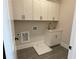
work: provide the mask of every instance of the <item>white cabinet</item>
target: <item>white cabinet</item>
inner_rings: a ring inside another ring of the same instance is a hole
[[[13,0],[13,19],[16,20],[22,20],[22,15],[24,15],[24,0]]]
[[[33,9],[32,11],[33,8],[33,4],[32,6],[33,1],[32,3],[33,0],[24,0],[24,10],[25,20],[32,20],[32,13]]]
[[[55,19],[59,18],[59,3],[53,2],[54,1],[41,0],[33,0],[33,19],[36,20],[53,20],[53,18],[57,18]]]
[[[47,15],[48,13],[48,18],[47,16],[48,20],[53,20],[53,18],[56,18],[54,20],[57,20],[59,17],[59,3],[52,2],[48,2],[48,10],[46,11],[48,11]]]
[[[61,43],[62,37],[62,31],[58,31],[52,32],[54,31],[50,32],[47,32],[45,40],[46,44],[50,46],[56,45]]]
[[[41,0],[33,0],[33,20],[40,20],[41,10],[41,5],[40,7]]]
[[[47,20],[47,11],[48,5],[46,0],[33,0],[33,19],[36,20]]]
[[[42,20],[49,20],[47,19],[48,15],[48,1],[46,0],[41,0],[41,5],[40,3],[41,7],[41,12]]]
[[[32,20],[32,0],[14,0],[13,3],[13,16],[14,20]]]
[[[17,20],[53,20],[53,17],[56,18],[60,17],[59,16],[59,3],[54,2],[46,0],[13,0],[13,11],[14,19]]]

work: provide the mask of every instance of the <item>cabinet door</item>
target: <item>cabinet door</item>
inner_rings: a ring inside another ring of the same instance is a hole
[[[58,18],[59,14],[59,3],[51,1],[43,0],[33,0],[33,19],[36,20],[53,20],[53,16],[55,18]]]
[[[41,5],[41,0],[33,0],[33,20],[40,20],[41,10],[41,6],[40,3]]]
[[[24,0],[13,0],[13,16],[14,20],[22,20],[22,15],[24,15]]]
[[[51,46],[56,45],[61,43],[62,36],[62,32],[61,31],[59,32],[49,32],[46,34],[45,41],[47,45]]]
[[[25,20],[32,20],[32,13],[33,9],[32,11],[33,7],[33,0],[24,0],[24,10]]]
[[[57,32],[52,35],[54,36],[53,39],[54,39],[52,45],[54,42],[55,46],[56,44],[60,44],[62,39],[62,32],[60,31],[61,32]]]
[[[51,5],[53,5],[52,2],[48,2],[48,20],[52,20],[52,19],[54,15],[52,14],[56,13],[52,11],[55,11],[53,9],[55,8]]]
[[[59,3],[51,1],[43,0],[34,0],[34,19],[39,20],[53,20],[53,17],[56,18],[60,17],[59,16]]]
[[[53,16],[55,19],[58,19],[59,15],[59,3],[53,2],[48,2],[48,20],[53,20]]]
[[[42,16],[42,20],[47,20],[48,12],[47,8],[48,10],[48,1],[46,0],[41,0],[40,7],[41,5],[41,15],[39,16]]]
[[[36,20],[47,20],[47,6],[48,8],[47,1],[45,0],[33,0],[33,19]]]

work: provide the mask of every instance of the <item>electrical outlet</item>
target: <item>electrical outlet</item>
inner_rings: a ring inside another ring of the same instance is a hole
[[[21,34],[22,33],[17,33],[17,36],[20,36]]]
[[[21,33],[16,33],[16,40],[19,40],[21,36]]]
[[[37,30],[39,28],[37,26],[33,26],[33,30]]]

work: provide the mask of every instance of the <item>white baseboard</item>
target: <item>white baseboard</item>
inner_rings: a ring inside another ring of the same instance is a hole
[[[32,44],[30,43],[26,44],[24,44],[22,45],[16,46],[17,50],[23,49],[26,48],[32,47]]]
[[[68,49],[69,49],[69,45],[64,43],[63,41],[60,45],[65,48]]]
[[[16,50],[18,50],[26,48],[33,47],[33,44],[37,42],[40,42],[38,41],[34,42],[31,42],[24,44],[17,46],[16,45]],[[52,44],[48,43],[47,45],[51,47],[52,46],[56,45],[56,43]],[[40,40],[43,41],[45,40]],[[59,44],[58,42],[57,44]]]
[[[33,45],[35,42],[30,42],[25,44],[19,45],[19,46],[16,46],[16,50],[24,49],[25,48],[33,47]],[[37,42],[37,41],[36,41]]]

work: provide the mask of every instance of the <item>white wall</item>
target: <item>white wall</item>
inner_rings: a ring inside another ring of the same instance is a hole
[[[45,32],[46,29],[47,31],[47,26],[48,22],[44,23],[42,22],[38,23],[40,22],[33,22],[21,21],[15,21],[14,26],[15,24],[15,32],[16,34],[20,32],[24,32],[29,31],[29,32],[31,35],[30,34],[30,39],[33,39],[30,41],[35,41],[40,40],[44,38],[43,36]],[[38,28],[38,30],[33,30],[33,26],[37,26]],[[39,37],[39,39],[36,38]],[[18,46],[18,43],[17,44]]]
[[[61,0],[60,11],[60,22],[59,27],[63,29],[62,43],[60,44],[66,48],[68,48],[69,43],[70,39],[71,30],[73,18],[74,7],[75,5],[75,0]]]

